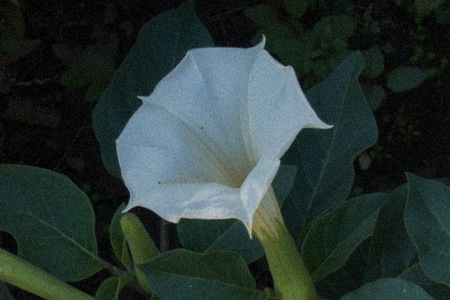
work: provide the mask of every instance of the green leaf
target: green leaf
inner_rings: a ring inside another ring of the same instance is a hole
[[[417,252],[415,247],[407,233],[404,224],[404,215],[406,192],[406,185],[403,185],[393,192],[389,193],[388,198],[382,205],[375,228],[369,252],[367,256],[367,266],[365,272],[365,277],[368,282],[376,279],[390,277],[395,277],[406,271],[416,256]]]
[[[358,245],[372,234],[374,227],[381,205],[386,197],[386,194],[370,194],[357,197],[343,203],[329,212],[317,218],[311,227],[305,238],[303,246],[303,255],[305,263],[312,276],[314,281],[320,281],[330,274],[342,267]]]
[[[391,71],[388,75],[387,82],[387,86],[393,91],[398,93],[407,91],[411,90],[415,88],[425,81],[427,77],[426,73],[417,67],[413,67],[401,66]]]
[[[321,119],[328,124],[335,125],[329,130],[302,130],[293,145],[284,158],[285,163],[298,165],[297,177],[291,195],[286,199],[282,209],[287,224],[292,231],[298,233],[300,229],[306,230],[307,225],[319,214],[345,200],[351,191],[354,175],[353,163],[354,157],[362,151],[375,143],[377,138],[377,128],[375,120],[362,92],[357,80],[359,74],[363,67],[363,56],[359,53],[353,53],[339,65],[337,69],[323,81],[314,87],[306,93],[307,98]]]
[[[375,111],[379,106],[382,102],[383,100],[387,98],[386,92],[385,92],[384,88],[378,85],[373,85],[363,84],[362,87],[368,103],[372,111]]]
[[[122,231],[120,223],[120,219],[123,215],[122,211],[125,209],[126,204],[121,204],[119,208],[116,211],[112,219],[110,226],[110,242],[114,253],[117,259],[128,269],[132,267],[132,262],[130,254],[125,237]]]
[[[304,0],[300,1],[296,0],[284,0],[283,2],[286,9],[289,14],[296,18],[300,18],[304,15],[308,8],[312,6],[316,1],[317,0]]]
[[[7,65],[17,61],[20,58],[24,56],[29,53],[37,47],[41,42],[40,40],[35,40],[27,39],[21,40],[13,38],[0,38],[0,52],[4,52],[7,53],[6,62]]]
[[[119,300],[119,294],[123,287],[127,284],[131,282],[130,278],[126,277],[119,277],[113,276],[115,277],[110,277],[103,281],[100,285],[96,292],[95,299],[96,300]]]
[[[405,211],[405,225],[408,233],[412,239],[419,252],[419,262],[425,274],[432,280],[450,286],[450,217],[450,194],[449,187],[441,183],[431,180],[427,180],[411,174],[407,174],[408,183],[407,186],[407,201]]]
[[[198,252],[211,252],[221,250],[226,250],[235,252],[241,254],[248,263],[251,263],[264,255],[264,250],[256,238],[250,239],[247,231],[241,221],[231,220],[188,220],[184,219],[179,222],[177,228],[178,236],[184,248]],[[273,182],[273,186],[278,200],[281,206],[284,200],[289,193],[294,182],[297,167],[288,165],[281,165],[276,177]]]
[[[293,165],[288,165],[284,164],[280,166],[277,174],[272,183],[272,185],[280,207],[281,207],[286,199],[289,195],[293,187],[295,180],[297,172],[297,166]]]
[[[131,253],[132,259],[135,264],[140,264],[148,261],[152,259],[160,254],[159,250],[150,236],[140,219],[132,213],[128,212],[121,217],[120,222],[121,228],[126,240],[128,245],[129,251]]]
[[[67,177],[49,170],[29,166],[13,165],[0,165],[0,229],[11,233],[17,241],[19,256],[45,270],[56,277],[65,281],[79,281],[92,275],[102,268],[97,255],[97,247],[95,235],[94,213],[89,198],[74,184]]]
[[[166,252],[153,260],[145,264],[139,265],[140,270],[144,272],[153,291],[162,299],[178,300],[191,299],[196,299],[200,300],[205,299],[226,300],[233,299],[237,300],[260,299],[267,299],[267,295],[261,292],[256,289],[254,280],[248,269],[246,262],[241,256],[230,252],[215,252],[204,254],[200,254],[182,249],[177,249],[172,251]]]
[[[446,0],[415,0],[414,3],[416,10],[418,14],[423,16],[427,15],[433,11],[437,10],[445,1]]]
[[[180,241],[184,248],[198,252],[211,252],[219,250],[226,250],[241,254],[248,263],[251,263],[264,255],[264,250],[256,238],[250,239],[247,231],[241,221],[231,220],[190,220],[182,219],[177,226],[177,230]]]
[[[335,40],[340,40],[345,41],[352,35],[356,28],[357,20],[353,17],[346,15],[331,15],[324,17],[316,23],[311,31],[311,38],[318,42],[322,42],[329,43]]]
[[[413,264],[401,274],[398,278],[410,281],[421,286],[436,300],[440,299],[445,300],[450,299],[450,289],[448,286],[431,281],[423,272],[423,271],[418,262]]]
[[[278,23],[276,12],[269,8],[269,6],[261,4],[260,4],[250,7],[245,10],[245,15],[258,25],[262,27],[269,27],[274,26],[274,24]]]
[[[388,299],[403,300],[433,300],[433,298],[424,290],[419,286],[411,282],[400,279],[389,278],[387,279],[382,279],[363,285],[362,287],[343,296],[340,300],[365,300],[369,299],[374,300],[384,300]]]
[[[137,41],[116,72],[110,84],[99,101],[93,113],[93,125],[96,136],[100,143],[104,165],[112,175],[120,177],[120,171],[116,152],[115,141],[131,116],[141,104],[137,97],[143,95],[147,96],[151,93],[155,85],[176,66],[189,49],[197,47],[204,47],[214,45],[208,33],[195,14],[192,3],[189,1],[179,7],[157,16],[143,26],[138,35]]]
[[[270,52],[276,55],[277,57],[283,64],[290,65],[295,69],[297,73],[305,74],[309,71],[306,66],[308,63],[307,59],[315,54],[313,45],[307,41],[303,41],[298,38],[298,32],[288,24],[279,20],[278,21],[277,13],[267,5],[255,5],[245,10],[245,14],[253,21],[262,28],[256,36],[251,40],[254,45],[260,43],[263,35],[266,37],[266,44],[265,49]]]
[[[94,102],[94,103],[98,101],[108,85],[108,82],[104,81],[102,82],[94,82],[90,84],[86,92],[85,99],[86,102]]]
[[[369,78],[375,78],[379,76],[383,73],[384,67],[384,56],[382,53],[381,48],[377,45],[376,45],[366,50],[362,51],[363,56],[364,54],[365,62],[365,67],[362,72],[362,75],[366,76]]]

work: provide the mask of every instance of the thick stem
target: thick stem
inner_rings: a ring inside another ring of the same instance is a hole
[[[1,248],[0,249],[0,281],[3,281],[39,296],[45,299],[63,300],[67,299],[80,300],[93,300],[94,298],[87,294],[54,277],[43,270],[33,265]]]
[[[269,266],[274,282],[275,288],[282,296],[282,300],[314,300],[319,299],[314,287],[311,277],[298,251],[295,243],[288,231],[283,221],[279,207],[272,189],[270,188],[264,198],[255,214],[253,222],[253,231],[263,246]]]

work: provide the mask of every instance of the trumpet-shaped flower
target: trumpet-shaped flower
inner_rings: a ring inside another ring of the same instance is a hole
[[[168,221],[177,222],[182,218],[201,219],[224,219],[233,218],[241,220],[251,234],[253,217],[264,196],[268,192],[279,167],[281,158],[302,128],[330,128],[319,119],[309,104],[299,85],[293,69],[280,64],[264,49],[264,41],[253,48],[203,48],[189,51],[176,68],[159,82],[150,96],[141,98],[144,104],[133,115],[117,140],[117,150],[123,178],[130,192],[130,200],[126,210],[139,206],[150,209]]]

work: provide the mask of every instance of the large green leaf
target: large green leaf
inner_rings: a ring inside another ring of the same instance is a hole
[[[97,247],[95,235],[95,226],[94,213],[89,198],[73,183],[65,176],[49,170],[29,166],[13,165],[0,165],[0,229],[11,233],[17,241],[19,256],[45,270],[51,274],[65,281],[78,281],[88,277],[97,272],[101,267],[97,255]]]
[[[118,163],[115,145],[115,141],[131,116],[141,104],[137,97],[141,95],[149,95],[157,83],[175,67],[190,48],[212,46],[213,42],[207,31],[196,16],[191,1],[187,1],[186,3],[177,8],[157,16],[143,26],[138,35],[137,41],[116,72],[110,84],[99,101],[93,113],[93,125],[96,136],[101,146],[103,162],[110,173],[120,178],[120,169]]]
[[[140,270],[144,272],[153,291],[162,299],[174,300],[195,299],[200,300],[205,299],[226,300],[233,299],[237,300],[260,299],[267,299],[267,295],[261,292],[256,289],[254,280],[250,272],[244,259],[239,255],[229,252],[213,252],[205,254],[200,254],[182,249],[177,249],[165,253],[145,264],[139,265]]]
[[[329,212],[323,215],[318,217],[312,225],[304,241],[303,248],[303,255],[305,263],[312,276],[314,281],[319,281],[323,279],[328,275],[342,267],[358,245],[372,234],[381,205],[386,197],[386,194],[369,194],[354,198],[341,204]]]
[[[408,183],[407,186],[407,201],[405,211],[405,225],[408,233],[412,239],[419,252],[419,262],[425,274],[432,280],[450,286],[450,191],[448,186],[436,181],[423,179],[412,174],[407,174]]]
[[[411,282],[401,279],[387,278],[389,279],[382,279],[363,285],[362,287],[343,296],[340,300],[365,300],[369,299],[374,300],[384,300],[388,299],[403,300],[434,300],[431,296],[419,286]]]
[[[306,229],[307,225],[320,213],[345,200],[351,189],[354,177],[353,160],[356,155],[376,142],[377,134],[377,129],[374,117],[357,80],[358,76],[362,69],[364,60],[362,55],[356,52],[343,61],[335,71],[324,80],[306,93],[307,98],[317,113],[326,123],[334,125],[333,129],[325,130],[303,130],[285,157],[286,163],[298,165],[298,175],[290,196],[285,202],[283,209],[286,221],[291,230],[298,232],[300,228]]]
[[[248,263],[252,262],[264,255],[262,247],[256,238],[250,239],[247,231],[241,221],[231,220],[181,220],[177,227],[178,232],[178,236],[184,248],[198,252],[208,252],[220,250],[226,250],[240,253]],[[279,170],[272,184],[278,200],[281,205],[291,189],[295,178],[296,171],[296,167],[288,165],[282,165]]]
[[[404,215],[406,192],[406,185],[403,185],[389,194],[388,198],[383,204],[376,224],[371,243],[370,250],[367,256],[367,266],[365,272],[366,281],[370,281],[381,278],[394,277],[398,276],[409,268],[412,261],[415,259],[417,252],[415,247],[407,233],[404,224]]]

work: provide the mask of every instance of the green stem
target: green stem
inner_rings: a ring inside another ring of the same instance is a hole
[[[282,295],[282,300],[309,300],[318,299],[318,298],[309,273],[305,266],[302,258],[299,254],[292,238],[286,228],[280,224],[279,227],[279,235],[277,239],[267,239],[262,243],[265,250],[266,257],[274,280],[275,287]]]
[[[284,223],[274,194],[272,188],[270,188],[257,210],[254,217],[253,224],[253,231],[263,246],[269,266],[274,282],[275,288],[281,295],[283,300],[315,300],[319,298],[314,287],[312,279],[295,244]]]
[[[43,270],[33,265],[1,248],[0,249],[0,281],[3,281],[39,296],[45,299],[57,299],[92,300],[95,298],[87,294],[54,277]]]

